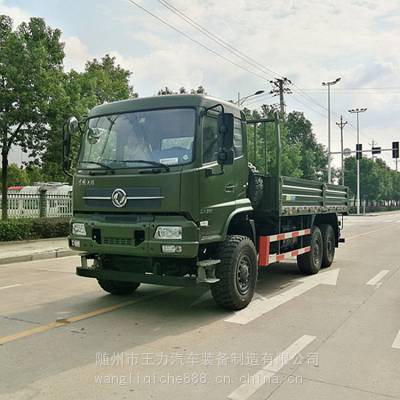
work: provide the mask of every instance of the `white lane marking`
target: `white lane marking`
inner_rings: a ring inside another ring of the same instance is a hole
[[[320,284],[332,285],[336,285],[339,272],[340,269],[335,269],[328,272],[319,273],[319,274],[297,280],[302,283],[301,284],[282,293],[266,299],[257,299],[250,303],[246,309],[236,312],[230,317],[224,320],[227,322],[235,323],[244,325],[274,309],[298,296],[299,296],[312,289]]]
[[[267,382],[298,354],[308,345],[315,340],[316,336],[305,335],[301,337],[270,362],[255,374],[250,377],[248,381],[244,383],[232,392],[228,397],[230,400],[245,400],[257,391],[261,386]]]
[[[266,299],[265,297],[260,294],[256,292],[255,291],[253,299],[255,299],[253,300],[257,299],[265,301]]]
[[[202,303],[211,299],[212,298],[211,291],[209,290],[204,293],[196,300],[190,304],[190,307],[192,307],[198,304]]]
[[[399,331],[392,345],[392,348],[400,349],[400,331]]]
[[[0,290],[7,289],[15,287],[18,287],[22,285],[20,284],[14,284],[12,285],[11,285],[0,287]]]
[[[366,283],[368,285],[379,285],[382,283],[380,282],[383,278],[383,277],[387,275],[390,271],[391,270],[382,270]]]

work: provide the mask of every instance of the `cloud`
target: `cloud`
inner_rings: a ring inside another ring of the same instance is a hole
[[[64,50],[65,54],[64,66],[66,70],[73,69],[80,72],[84,70],[85,65],[86,61],[93,57],[89,51],[87,46],[81,41],[79,37],[75,36],[70,36],[68,37],[63,37],[62,40],[65,44]]]
[[[321,82],[341,76],[342,80],[335,88],[400,86],[400,4],[398,0],[387,0],[379,2],[375,0],[287,0],[251,0],[219,0],[168,0],[178,9],[237,49],[255,59],[263,66],[291,79],[300,89],[321,88]],[[210,94],[227,99],[236,98],[238,90],[244,95],[260,89],[270,90],[268,81],[274,77],[245,62],[200,33],[157,2],[138,0],[143,6],[175,27],[253,73],[241,69],[202,48],[127,2],[113,3],[112,10],[108,1],[98,0],[96,6],[79,9],[73,2],[68,6],[76,11],[77,19],[72,22],[60,12],[58,19],[68,28],[68,34],[62,37],[66,44],[65,67],[83,70],[86,60],[109,53],[115,56],[120,65],[132,71],[132,83],[141,96],[154,95],[163,85],[176,89],[183,85],[188,88],[203,85]],[[354,116],[347,113],[348,108],[368,106],[368,111],[362,117],[362,134],[365,146],[372,137],[378,138],[383,146],[391,142],[400,132],[400,122],[397,117],[400,106],[399,94],[378,91],[367,93],[346,92],[341,94],[332,90],[332,136],[334,146],[338,146],[339,133],[334,123],[340,113],[353,124],[345,129],[346,146],[354,147]],[[326,144],[327,128],[326,91],[300,93],[296,90],[296,94],[287,96],[288,109],[303,110],[312,121],[319,139]],[[5,5],[5,0],[0,0],[0,11],[12,15],[19,21],[27,18],[27,13],[20,8]],[[254,104],[271,103],[277,100],[264,97]],[[85,23],[85,31],[79,28]],[[254,75],[263,75],[263,79]]]
[[[0,15],[6,15],[10,16],[13,20],[15,25],[13,26],[16,26],[25,21],[29,20],[29,15],[22,9],[18,7],[14,6],[7,6],[4,0],[0,0]]]

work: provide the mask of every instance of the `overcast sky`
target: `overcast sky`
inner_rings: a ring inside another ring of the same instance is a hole
[[[301,110],[312,122],[319,141],[327,145],[327,96],[321,85],[322,81],[343,78],[332,90],[332,151],[340,150],[340,133],[335,123],[341,113],[349,123],[345,129],[345,147],[355,148],[356,136],[356,117],[347,112],[348,108],[367,107],[368,111],[361,116],[361,142],[366,149],[374,138],[381,147],[391,147],[391,142],[400,138],[400,0],[324,0],[217,0],[169,0],[167,1],[199,24],[263,66],[264,72],[216,44],[175,15],[156,0],[136,0],[140,5],[224,57],[241,66],[234,65],[189,40],[126,0],[40,0],[0,0],[0,14],[9,14],[17,24],[33,15],[43,17],[50,26],[62,29],[66,52],[65,69],[83,70],[86,60],[109,53],[115,56],[122,66],[132,71],[132,83],[140,96],[154,95],[164,85],[177,90],[181,85],[191,88],[203,85],[209,94],[226,99],[236,99],[238,91],[244,96],[258,90],[270,91],[269,80],[277,76],[287,76],[293,83],[293,94],[286,97],[288,110]],[[277,103],[277,98],[262,96],[248,103],[253,106]],[[382,157],[393,167],[390,153]]]

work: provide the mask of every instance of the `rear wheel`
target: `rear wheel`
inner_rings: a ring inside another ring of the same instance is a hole
[[[120,281],[108,280],[98,279],[98,282],[101,288],[107,292],[112,294],[115,295],[125,295],[133,293],[140,285],[140,283],[138,282],[130,282]]]
[[[321,231],[323,239],[323,254],[321,267],[324,268],[330,267],[333,262],[335,253],[335,234],[334,230],[332,226],[328,224],[325,224],[320,226]]]
[[[216,276],[220,280],[211,285],[211,291],[214,299],[217,304],[226,309],[233,310],[239,310],[245,308],[251,301],[254,294],[257,278],[258,269],[257,268],[257,256],[255,247],[252,241],[246,236],[233,235],[228,237],[221,248],[217,258],[221,258],[221,262],[216,268]]]
[[[312,226],[311,233],[310,252],[297,256],[297,260],[298,266],[301,272],[308,275],[318,273],[321,267],[323,254],[323,240],[321,230],[316,226]]]

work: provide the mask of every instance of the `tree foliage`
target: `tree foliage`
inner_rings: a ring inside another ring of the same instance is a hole
[[[204,87],[200,85],[196,88],[198,89],[193,89],[187,90],[184,86],[180,87],[178,91],[175,91],[167,86],[165,86],[165,88],[160,89],[157,93],[157,95],[162,95],[181,94],[207,94]]]
[[[360,198],[369,202],[374,201],[400,201],[400,173],[395,171],[388,167],[384,161],[380,159],[372,160],[373,159],[363,157],[360,161],[360,188],[361,194]],[[345,184],[350,187],[351,193],[355,198],[357,181],[356,174],[356,161],[355,157],[350,157],[345,160]]]
[[[63,92],[53,104],[52,111],[48,121],[50,128],[49,140],[47,146],[47,150],[43,155],[41,159],[44,174],[52,181],[61,181],[65,180],[65,176],[62,170],[61,164],[62,152],[62,127],[67,118],[73,115],[79,119],[88,114],[89,110],[96,105],[123,99],[132,98],[137,96],[129,82],[131,72],[120,67],[116,62],[115,58],[108,55],[106,55],[100,60],[95,59],[86,63],[85,72],[79,73],[73,70],[63,74]]]
[[[36,157],[44,150],[48,135],[48,118],[54,99],[57,99],[61,90],[62,63],[64,56],[63,45],[60,41],[61,30],[49,28],[41,18],[31,18],[29,22],[24,22],[14,30],[12,20],[8,16],[0,15],[0,146],[2,158],[2,218],[7,219],[7,180],[9,151],[13,145],[18,145],[32,157]]]

